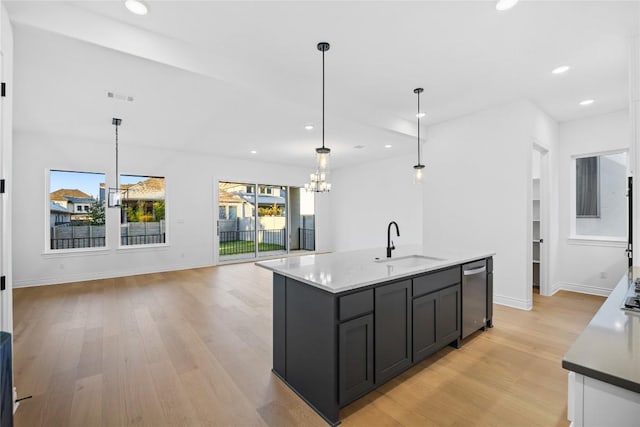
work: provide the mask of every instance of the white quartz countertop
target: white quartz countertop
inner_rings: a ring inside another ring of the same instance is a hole
[[[414,275],[493,256],[494,252],[486,252],[451,254],[428,252],[423,252],[422,248],[416,246],[399,247],[393,251],[392,258],[386,258],[386,248],[381,248],[344,252],[338,252],[290,257],[258,262],[257,265],[282,275],[316,287],[332,293],[338,293],[374,284]],[[431,258],[429,259],[411,257],[413,254]]]
[[[640,313],[629,312],[621,309],[625,297],[633,285],[633,279],[640,277],[640,269],[634,268],[631,276],[625,275],[611,293],[589,324],[563,358],[563,367],[569,370],[640,393]]]

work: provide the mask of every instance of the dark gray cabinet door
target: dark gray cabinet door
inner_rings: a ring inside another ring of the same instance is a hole
[[[375,384],[380,384],[393,377],[407,368],[411,363],[412,352],[411,309],[411,280],[408,280],[378,287],[375,291],[375,306],[374,310],[375,322]]]
[[[444,346],[460,338],[461,334],[461,289],[460,285],[455,285],[438,292],[439,300],[437,323],[437,340],[440,346]]]
[[[438,292],[434,292],[417,298],[413,300],[412,314],[413,316],[413,359],[414,363],[429,356],[437,350],[437,333],[436,329],[438,308]]]
[[[493,327],[492,319],[493,309],[493,273],[491,272],[487,274],[487,316],[486,314],[487,320],[487,327]]]
[[[373,315],[369,314],[365,316],[348,321],[339,325],[339,401],[341,406],[354,400],[374,388],[373,345]]]

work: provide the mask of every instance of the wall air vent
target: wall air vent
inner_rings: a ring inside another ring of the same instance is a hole
[[[134,97],[110,91],[107,91],[107,97],[123,101],[132,102],[134,101]]]

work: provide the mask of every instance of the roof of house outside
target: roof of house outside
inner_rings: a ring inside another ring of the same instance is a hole
[[[120,188],[126,190],[125,196],[125,200],[136,200],[159,201],[165,199],[165,182],[164,178],[160,178],[152,177],[134,184],[122,184]]]
[[[274,205],[272,204],[285,205],[285,198],[276,196],[266,195],[258,195],[258,205]],[[239,196],[246,200],[249,203],[253,204],[255,199],[255,195],[253,194],[240,193]]]
[[[69,197],[76,198],[87,199],[91,199],[91,196],[85,193],[78,189],[60,189],[50,193],[50,200],[61,201],[67,201]]]
[[[223,205],[228,204],[240,204],[245,203],[245,200],[238,196],[238,195],[225,191],[221,191],[219,194],[219,204]]]
[[[72,212],[68,209],[65,208],[58,204],[54,202],[50,202],[50,211],[53,212],[58,213],[62,213],[71,214]]]
[[[85,198],[73,197],[67,196],[66,198],[70,203],[77,204],[82,204],[86,203],[91,204],[95,202],[96,200],[92,198]]]

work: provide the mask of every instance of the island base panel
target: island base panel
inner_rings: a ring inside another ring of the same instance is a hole
[[[337,425],[339,421],[337,362],[336,300],[334,296],[326,292],[274,273],[274,359],[273,371],[279,377],[323,418],[331,425]],[[275,313],[277,307],[281,313]]]

